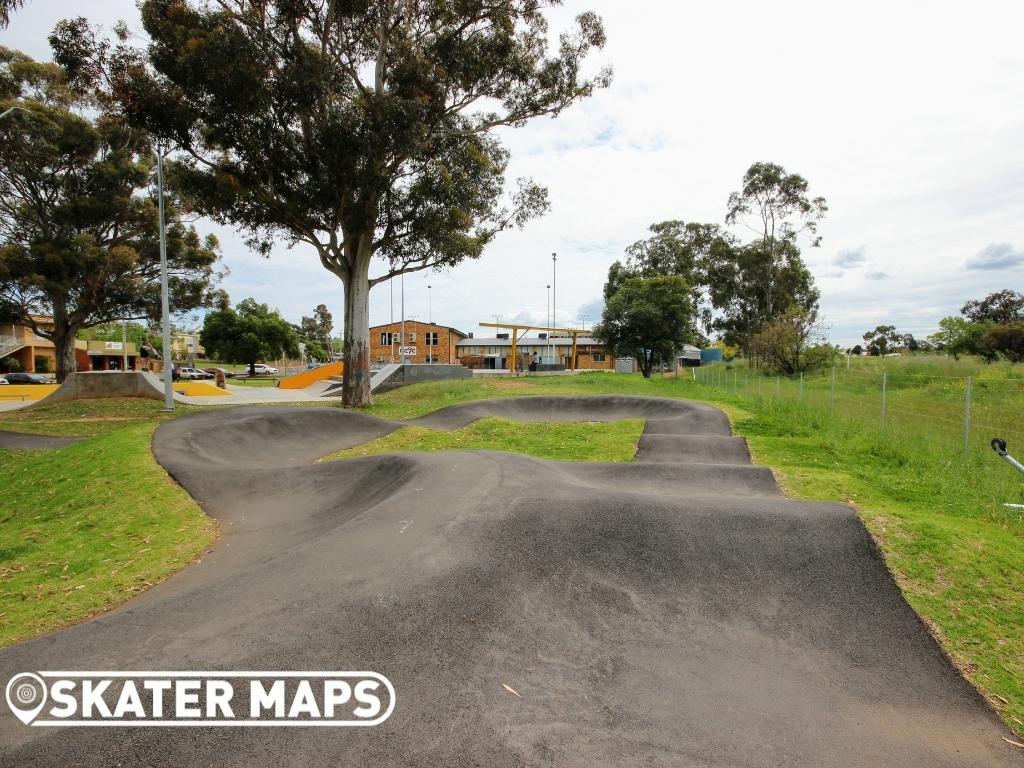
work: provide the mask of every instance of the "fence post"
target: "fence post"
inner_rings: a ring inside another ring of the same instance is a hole
[[[831,380],[830,403],[830,414],[834,412],[835,396],[836,374],[836,367],[832,365],[831,374]]]
[[[883,372],[882,381],[881,417],[881,431],[883,435],[885,433],[886,415],[887,380],[887,372]]]
[[[971,410],[972,388],[972,379],[969,375],[966,379],[966,384],[964,404],[963,427],[963,444],[964,460],[967,460],[969,453],[969,443]]]
[[[803,372],[800,372],[799,389],[799,399],[801,403],[803,401],[804,387],[804,376]]]

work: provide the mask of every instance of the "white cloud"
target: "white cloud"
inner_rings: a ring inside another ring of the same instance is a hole
[[[558,252],[558,322],[573,322],[581,309],[599,297],[609,264],[653,222],[667,219],[722,222],[727,197],[752,161],[774,161],[808,178],[813,193],[827,196],[831,210],[821,229],[824,247],[804,251],[818,282],[833,341],[849,346],[867,329],[886,322],[915,335],[931,331],[943,315],[956,313],[964,301],[1008,286],[1006,270],[1017,265],[1016,251],[963,260],[983,243],[1024,243],[1018,193],[1024,185],[1024,53],[1017,38],[1024,21],[1024,3],[978,0],[968,8],[951,0],[936,0],[925,14],[917,4],[866,0],[852,10],[805,0],[669,3],[652,0],[569,0],[550,14],[553,36],[583,9],[594,9],[604,17],[609,43],[593,64],[611,63],[616,71],[614,86],[557,118],[501,133],[513,154],[508,177],[531,176],[550,187],[553,212],[524,231],[502,234],[480,260],[441,274],[408,276],[405,288],[407,314],[428,315],[426,284],[433,284],[433,319],[471,331],[492,315],[544,317],[551,251]],[[248,295],[277,306],[294,321],[323,301],[341,319],[341,286],[306,249],[279,250],[267,261],[246,253],[239,237],[224,235],[225,262],[233,269],[227,287],[236,300]],[[21,48],[38,57],[47,55],[46,36],[57,18],[83,13],[80,2],[35,0],[16,12],[10,28],[0,33],[0,44]],[[120,16],[139,26],[133,0],[91,4],[86,13],[110,26]],[[391,313],[390,288],[382,285],[371,293],[371,323],[387,321]],[[871,256],[845,266],[835,256],[851,243]],[[394,286],[396,317],[400,290]]]
[[[854,248],[849,248],[840,250],[837,255],[835,261],[836,265],[842,268],[847,268],[862,265],[866,260],[866,248],[864,245]]]
[[[974,270],[1001,270],[1021,266],[1024,262],[1024,251],[1015,249],[1010,243],[991,243],[973,257],[967,261],[967,268]]]

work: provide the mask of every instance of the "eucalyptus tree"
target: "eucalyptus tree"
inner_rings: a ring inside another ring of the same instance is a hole
[[[0,311],[55,343],[58,382],[75,370],[75,337],[80,330],[121,319],[159,318],[159,236],[157,200],[151,187],[155,158],[149,135],[109,111],[102,99],[70,87],[66,70],[55,64],[39,63],[20,53],[0,47],[0,112],[16,103],[21,108],[0,121]],[[215,299],[217,243],[213,237],[201,238],[194,228],[182,222],[172,198],[167,205],[167,250],[172,304],[177,311],[189,311]],[[39,321],[39,315],[52,316],[52,324]]]
[[[0,28],[6,28],[9,24],[11,15],[13,11],[21,7],[25,4],[25,0],[0,0]]]
[[[311,246],[323,266],[345,286],[344,405],[369,404],[368,296],[371,288],[406,272],[450,267],[478,256],[499,231],[523,224],[548,210],[547,191],[527,179],[506,199],[504,177],[509,154],[493,132],[500,127],[517,127],[543,115],[552,117],[610,82],[610,69],[586,72],[588,54],[605,43],[604,27],[595,13],[581,13],[552,49],[545,11],[560,0],[380,0],[376,2],[345,0],[219,0],[215,4],[176,0],[144,0],[139,8],[151,42],[145,57],[124,46],[111,56],[120,71],[114,87],[131,119],[182,148],[173,176],[189,188],[194,210],[245,230],[252,246],[268,255],[275,241]],[[384,265],[371,277],[371,264]]]
[[[787,250],[795,246],[799,235],[804,232],[811,236],[810,245],[816,248],[822,240],[817,234],[817,226],[828,210],[825,197],[808,197],[808,181],[798,174],[789,173],[779,164],[759,162],[751,165],[744,175],[742,188],[729,196],[726,220],[728,224],[744,223],[756,232],[760,240],[756,254],[762,262],[759,269],[762,288],[764,294],[762,323],[773,320],[790,308],[778,299],[776,287],[778,274]]]
[[[708,260],[705,275],[710,301],[716,311],[711,323],[727,343],[741,347],[748,359],[752,361],[752,339],[768,324],[793,311],[809,313],[817,309],[820,296],[812,275],[801,258],[799,249],[793,241],[786,241],[778,245],[775,267],[771,278],[775,309],[770,310],[767,304],[769,296],[765,289],[762,243],[756,241],[743,245],[730,241],[715,250],[714,258]]]

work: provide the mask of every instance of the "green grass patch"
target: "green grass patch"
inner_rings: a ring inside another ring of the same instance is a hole
[[[175,412],[167,413],[160,411],[164,404],[160,401],[140,398],[120,398],[71,401],[40,408],[22,409],[0,413],[0,429],[19,432],[68,436],[92,436],[110,433],[128,426],[144,424],[154,424],[204,409],[199,407],[175,403]]]
[[[5,479],[0,494],[0,647],[69,624],[110,608],[158,582],[200,556],[216,538],[216,527],[184,490],[172,481],[154,459],[149,447],[157,421],[151,418],[148,423],[137,423],[54,452],[0,452],[0,474]]]
[[[450,431],[438,431],[418,426],[405,427],[369,443],[327,456],[328,460],[403,451],[488,450],[515,452],[544,459],[589,462],[627,462],[633,459],[643,428],[643,420],[626,420],[605,423],[593,422],[533,422],[526,424],[496,417],[477,420],[462,428]]]

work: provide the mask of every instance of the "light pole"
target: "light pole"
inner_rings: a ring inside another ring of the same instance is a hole
[[[122,372],[127,372],[128,368],[127,363],[127,352],[126,329],[126,322],[123,318],[121,321],[122,341]]]
[[[169,306],[168,271],[166,245],[164,195],[163,184],[163,147],[162,142],[158,142],[157,150],[158,158],[157,168],[158,184],[158,201],[160,234],[159,241],[160,263],[162,340],[164,359],[163,371],[164,375],[164,406],[163,411],[174,411],[173,390],[173,356],[171,348],[171,338],[169,314]]]
[[[553,269],[552,300],[552,326],[557,325],[557,254],[552,252]],[[549,338],[551,333],[549,328]]]
[[[402,351],[404,346],[406,345],[405,330],[404,294],[404,271],[401,277],[401,298],[400,302],[401,322],[401,327],[399,343],[399,356],[400,362],[405,363],[405,356]]]
[[[551,352],[551,285],[547,284],[547,325],[548,327],[546,335],[546,342],[548,362],[550,362]]]
[[[430,363],[433,364],[433,357],[432,350],[433,346],[431,333],[432,335],[432,306],[431,291],[432,287],[429,283],[427,286],[428,292],[428,358]]]

